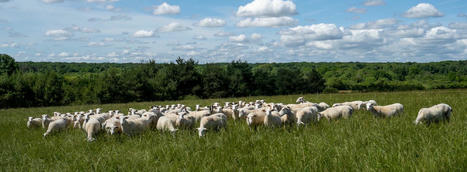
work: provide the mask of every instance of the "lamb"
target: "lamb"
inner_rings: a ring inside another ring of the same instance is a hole
[[[297,111],[295,117],[296,115],[297,124],[298,126],[307,124],[311,122],[318,122],[318,110],[316,107],[313,106],[309,107],[303,108]]]
[[[199,137],[200,137],[204,136],[207,130],[212,129],[216,130],[217,131],[221,129],[222,128],[226,128],[227,124],[227,117],[222,113],[217,113],[215,114],[201,118],[200,123],[200,127],[196,129],[198,129],[198,133]]]
[[[59,118],[49,123],[47,131],[42,135],[45,137],[48,135],[52,134],[51,133],[60,131],[66,129],[69,125],[70,124],[69,119],[65,118]]]
[[[423,122],[429,125],[433,122],[437,123],[441,121],[445,121],[449,122],[452,115],[452,109],[449,105],[442,103],[441,103],[428,108],[421,108],[415,121],[414,122],[416,125]]]
[[[85,120],[86,124],[84,129],[87,134],[87,141],[90,142],[97,140],[93,137],[101,130],[101,124],[97,118],[91,118],[88,114],[86,117],[85,115]]]
[[[105,121],[102,126],[106,131],[106,132],[110,134],[110,135],[119,134],[122,132],[121,125],[119,117],[113,117],[115,118],[111,118]]]
[[[367,103],[367,110],[374,114],[375,116],[386,117],[392,117],[396,115],[404,113],[403,112],[403,105],[399,103],[395,103],[390,105],[382,106],[375,106],[375,105],[371,103]]]
[[[157,123],[157,129],[161,131],[169,131],[173,134],[175,134],[175,132],[179,129],[175,129],[175,126],[176,118],[171,117],[167,116],[163,116],[161,117],[160,117]]]
[[[178,128],[187,129],[192,129],[194,126],[195,122],[195,118],[192,116],[187,116],[185,112],[179,112],[181,113],[177,113],[178,115],[175,124]]]
[[[323,117],[327,119],[328,121],[335,120],[341,118],[347,119],[351,117],[353,112],[353,108],[351,106],[345,105],[341,105],[343,106],[338,106],[329,108],[323,111],[318,113],[318,121]]]
[[[36,128],[41,126],[42,124],[42,118],[38,118],[28,117],[27,128]]]
[[[270,109],[269,107],[266,111],[264,119],[264,125],[268,127],[280,127],[282,124],[281,118],[278,112],[273,114]]]
[[[154,117],[155,116],[150,116],[149,118],[145,117],[140,118],[131,120],[128,119],[128,117],[121,117],[120,120],[122,131],[122,133],[124,133],[130,136],[132,136],[138,134],[139,134],[150,128],[151,123]]]

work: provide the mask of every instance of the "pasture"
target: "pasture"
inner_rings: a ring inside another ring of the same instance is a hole
[[[248,97],[238,98],[129,103],[123,104],[84,105],[53,107],[7,109],[0,110],[0,163],[1,171],[160,171],[312,171],[466,171],[467,161],[467,89],[457,90],[438,90],[394,92],[348,93],[344,94],[320,94]],[[303,128],[296,127],[271,129],[267,128],[260,128],[256,131],[250,131],[245,122],[228,120],[228,129],[217,132],[208,132],[205,138],[199,138],[196,130],[180,130],[175,137],[168,133],[152,131],[133,137],[123,136],[111,136],[103,133],[97,137],[97,141],[90,143],[86,142],[86,133],[77,129],[70,129],[47,138],[43,138],[44,129],[27,129],[26,124],[27,116],[38,116],[45,113],[51,115],[54,111],[65,112],[83,111],[93,108],[101,107],[104,111],[118,109],[126,114],[129,107],[140,109],[147,108],[151,105],[181,103],[193,107],[197,104],[206,105],[216,102],[264,99],[268,102],[294,103],[298,96],[304,96],[306,100],[313,102],[325,102],[329,104],[346,101],[374,99],[381,105],[398,102],[404,104],[404,115],[389,119],[377,118],[364,110],[356,111],[350,119],[331,122],[324,120],[317,124],[308,125]],[[453,109],[453,116],[450,123],[417,126],[413,124],[419,109],[423,107],[428,107],[439,103],[448,103]]]

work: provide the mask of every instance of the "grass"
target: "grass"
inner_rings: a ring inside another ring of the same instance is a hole
[[[261,128],[256,132],[251,132],[244,121],[229,121],[228,129],[217,133],[208,132],[206,138],[198,138],[196,131],[181,131],[174,137],[168,133],[150,131],[136,137],[120,136],[114,137],[104,134],[98,136],[97,141],[90,143],[85,142],[85,133],[79,130],[71,129],[54,135],[46,139],[42,137],[44,129],[26,129],[27,117],[56,111],[67,112],[86,110],[92,108],[101,107],[105,110],[116,109],[126,112],[128,107],[145,108],[155,104],[171,104],[177,102],[150,102],[119,104],[91,105],[33,108],[0,109],[0,171],[172,171],[186,170],[191,171],[466,171],[467,161],[467,121],[466,117],[467,105],[467,90],[433,90],[431,91],[418,91],[371,93],[325,94],[304,95],[307,100],[315,102],[325,101],[329,104],[345,101],[374,99],[380,104],[388,104],[398,102],[404,105],[405,111],[402,116],[389,119],[376,118],[365,111],[357,111],[351,119],[332,122],[325,121],[299,129],[295,127],[274,129]],[[450,124],[421,125],[412,125],[420,108],[430,106],[442,102],[451,105],[454,111]],[[227,99],[193,100],[177,101],[187,105],[204,104],[236,100],[253,100],[261,98],[269,102],[293,103],[298,95],[287,96],[254,97]]]

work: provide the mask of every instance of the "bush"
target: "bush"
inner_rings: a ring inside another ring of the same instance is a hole
[[[338,93],[338,89],[331,87],[326,87],[323,91],[323,93]]]

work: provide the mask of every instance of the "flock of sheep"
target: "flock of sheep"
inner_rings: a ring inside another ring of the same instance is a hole
[[[81,129],[85,131],[87,135],[87,141],[94,141],[97,133],[104,131],[111,135],[123,133],[130,136],[136,135],[150,129],[156,129],[162,131],[168,131],[174,134],[179,129],[194,129],[196,124],[199,124],[198,131],[199,138],[204,136],[207,131],[215,130],[216,131],[227,127],[227,120],[245,120],[249,127],[256,130],[257,126],[278,127],[295,124],[298,126],[319,122],[321,118],[325,118],[329,121],[342,118],[346,119],[351,117],[353,112],[357,110],[366,109],[376,116],[383,117],[392,117],[403,113],[404,106],[399,103],[383,106],[378,106],[375,100],[363,101],[356,101],[340,103],[336,103],[331,107],[324,102],[316,103],[305,101],[303,97],[299,97],[295,104],[267,103],[263,100],[258,100],[247,103],[243,101],[235,102],[226,102],[222,107],[218,102],[210,106],[201,107],[197,104],[195,110],[182,104],[161,106],[152,106],[149,111],[144,109],[138,110],[130,108],[127,115],[121,113],[117,110],[113,110],[103,113],[100,108],[86,112],[62,113],[56,112],[50,117],[45,114],[38,118],[28,117],[27,128],[45,128],[48,130],[42,135],[45,137],[54,132],[60,131],[70,127]],[[439,104],[428,108],[421,108],[414,123],[416,124],[423,123],[429,124],[433,122],[447,121],[448,123],[453,110],[448,104]]]

